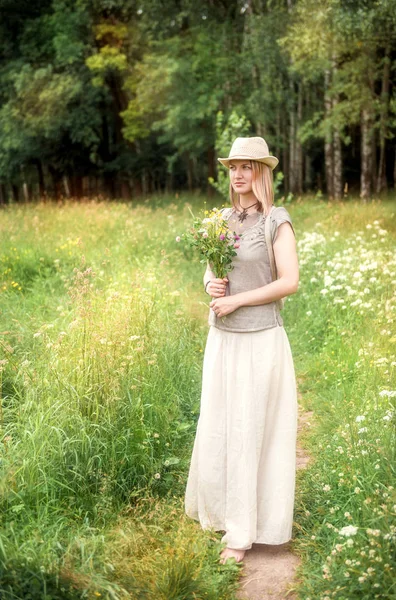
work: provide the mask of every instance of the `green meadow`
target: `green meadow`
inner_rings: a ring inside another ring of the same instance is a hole
[[[4,206],[0,218],[0,519],[0,598],[7,599],[50,600],[88,598],[147,600],[221,600],[234,599],[241,567],[217,564],[221,534],[203,530],[183,513],[183,496],[199,410],[201,367],[207,332],[208,298],[202,287],[203,267],[195,255],[174,240],[191,224],[191,213],[221,205],[221,201],[183,195],[151,197],[141,202],[73,201]],[[308,469],[298,473],[293,550],[302,557],[297,590],[301,600],[367,600],[396,598],[395,382],[396,302],[395,204],[391,199],[364,203],[351,199],[335,203],[308,197],[285,204],[292,217],[297,237],[300,269],[300,290],[284,302],[283,317],[294,357],[302,410],[313,412],[302,442],[311,459]]]

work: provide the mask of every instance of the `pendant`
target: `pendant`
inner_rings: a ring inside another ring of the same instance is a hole
[[[248,214],[246,209],[244,209],[240,215],[239,214],[238,219],[241,223],[247,218]]]

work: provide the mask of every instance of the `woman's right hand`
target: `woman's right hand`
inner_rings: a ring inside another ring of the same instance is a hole
[[[226,277],[222,279],[218,278],[211,279],[206,288],[207,293],[213,298],[219,298],[225,296],[226,292],[226,288],[228,281]]]

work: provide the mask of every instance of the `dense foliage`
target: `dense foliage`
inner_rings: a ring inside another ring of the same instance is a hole
[[[39,2],[0,0],[0,203],[45,194],[61,196],[105,195],[127,198],[151,191],[202,188],[217,179],[216,154],[227,138],[227,123],[238,134],[264,135],[272,152],[279,157],[285,193],[298,194],[305,190],[320,190],[338,198],[353,188],[360,189],[363,199],[394,185],[396,168],[394,136],[396,128],[395,66],[396,52],[396,0],[358,1],[329,0],[319,3],[312,0],[215,0],[211,2],[140,0],[46,0]]]

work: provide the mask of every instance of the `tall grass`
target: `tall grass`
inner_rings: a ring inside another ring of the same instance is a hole
[[[188,205],[197,211],[205,201],[200,197],[152,198],[136,205],[100,201],[6,207],[2,212],[0,252],[0,347],[1,431],[0,494],[2,533],[0,540],[0,591],[4,598],[152,598],[177,599],[233,597],[239,567],[217,564],[219,535],[204,531],[184,515],[182,501],[199,407],[201,363],[207,329],[207,298],[202,289],[202,266],[190,252],[183,253],[174,240],[191,221]],[[305,407],[314,411],[313,427],[306,442],[314,462],[299,478],[295,521],[296,549],[303,557],[301,598],[352,598],[391,597],[395,562],[390,556],[396,500],[392,489],[394,434],[392,382],[395,358],[391,348],[394,343],[395,224],[391,204],[377,202],[363,206],[354,201],[333,205],[307,198],[288,206],[297,232],[301,279],[299,293],[288,298],[284,310],[285,327],[290,339]],[[347,524],[357,528],[348,538],[339,533]]]
[[[306,443],[313,460],[309,469],[302,474],[299,482],[296,512],[296,549],[304,558],[301,573],[300,596],[306,600],[395,598],[396,594],[395,562],[396,514],[395,473],[395,369],[396,365],[395,340],[396,301],[395,213],[392,204],[374,203],[368,206],[341,205],[329,210],[327,215],[316,215],[315,227],[302,233],[299,242],[299,257],[302,276],[299,294],[288,299],[288,307],[293,315],[292,343],[295,353],[304,407],[313,411],[312,428]]]

